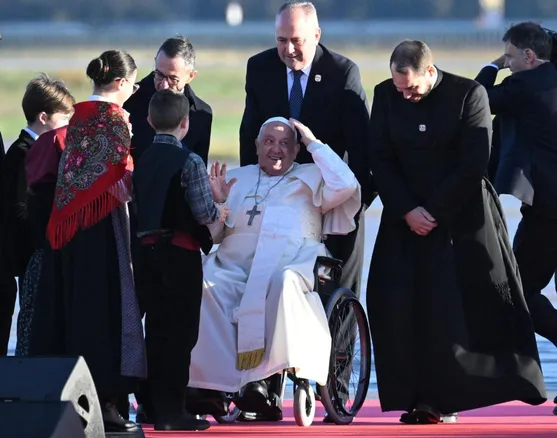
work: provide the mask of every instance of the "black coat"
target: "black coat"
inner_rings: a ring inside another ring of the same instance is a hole
[[[494,144],[498,159],[493,180],[495,188],[499,194],[511,194],[546,216],[557,218],[557,70],[551,63],[545,63],[534,69],[515,73],[503,80],[500,85],[495,85],[498,70],[492,67],[484,67],[475,79],[487,88],[491,112],[496,115],[500,137],[500,141]]]
[[[370,150],[372,169],[384,207],[370,268],[367,293],[367,306],[373,342],[380,401],[383,410],[412,410],[418,401],[432,405],[444,413],[456,412],[513,400],[536,404],[542,403],[546,397],[534,331],[524,299],[515,259],[511,249],[501,207],[492,186],[482,177],[486,173],[491,143],[491,120],[486,90],[474,81],[440,71],[440,77],[434,90],[418,104],[405,100],[389,79],[375,88],[370,127]],[[428,236],[419,236],[410,230],[403,218],[404,214],[421,205],[437,219],[438,225]]]
[[[153,142],[155,132],[149,124],[147,120],[149,103],[151,98],[156,92],[154,81],[154,73],[151,73],[139,82],[140,89],[128,99],[124,105],[124,109],[130,113],[130,122],[132,126],[131,154],[134,161],[137,161],[141,155]],[[210,106],[198,97],[197,97],[189,84],[185,87],[184,92],[190,103],[190,125],[188,133],[182,141],[189,149],[199,155],[207,165],[212,125],[212,110]]]
[[[0,169],[2,168],[2,164],[5,154],[5,152],[3,140],[1,132],[0,133]],[[0,175],[0,179],[1,181],[1,177]]]
[[[2,207],[0,215],[0,260],[5,270],[15,276],[23,275],[32,253],[32,243],[27,210],[27,188],[25,166],[25,160],[28,151],[34,142],[33,138],[23,129],[18,138],[9,148],[4,158],[2,168],[2,188],[1,201]]]
[[[366,154],[367,136],[367,125],[369,118],[369,108],[365,92],[362,86],[359,69],[356,64],[347,58],[319,45],[310,72],[301,110],[300,121],[310,128],[317,138],[328,145],[340,156],[348,155],[348,164],[356,176],[362,187],[362,202],[369,206],[375,195],[371,180],[369,165]],[[257,54],[248,60],[246,78],[246,102],[240,129],[240,164],[245,165],[257,163],[255,140],[264,121],[271,117],[280,116],[288,118],[290,114],[286,66],[279,58],[277,49],[273,48]],[[295,160],[299,163],[312,162],[311,155],[303,146]]]

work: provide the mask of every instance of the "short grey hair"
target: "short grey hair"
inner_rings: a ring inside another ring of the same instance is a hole
[[[276,16],[277,19],[284,11],[290,12],[296,9],[301,8],[304,12],[307,17],[314,16],[317,18],[317,11],[313,3],[309,1],[288,1],[280,7]]]

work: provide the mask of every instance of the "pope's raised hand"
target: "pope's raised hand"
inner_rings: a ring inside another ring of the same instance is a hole
[[[288,119],[300,133],[301,138],[301,142],[307,147],[311,142],[316,141],[316,138],[310,129],[306,126],[297,120],[292,118]]]
[[[231,179],[228,183],[226,180],[226,172],[227,164],[225,163],[221,166],[219,160],[211,165],[209,178],[209,182],[214,200],[220,203],[226,202],[231,188],[237,180],[236,178]]]

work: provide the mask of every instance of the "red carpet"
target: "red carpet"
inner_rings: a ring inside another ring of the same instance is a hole
[[[288,399],[285,403],[285,417],[282,422],[249,424],[237,422],[231,425],[220,425],[213,421],[210,430],[199,432],[154,432],[151,426],[144,425],[145,438],[160,438],[165,437],[178,438],[187,437],[193,434],[215,437],[237,437],[264,438],[300,436],[309,437],[372,437],[376,438],[391,437],[459,437],[463,438],[474,437],[506,438],[511,437],[524,437],[557,438],[557,417],[552,414],[554,404],[549,402],[541,406],[534,407],[516,402],[460,413],[457,424],[448,424],[409,426],[398,423],[400,413],[382,413],[376,400],[369,400],[350,426],[340,426],[325,424],[321,421],[324,411],[319,403],[313,425],[307,428],[296,426],[292,412],[292,401]]]

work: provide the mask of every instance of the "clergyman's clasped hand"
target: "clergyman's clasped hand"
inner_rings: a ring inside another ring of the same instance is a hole
[[[404,217],[406,222],[412,231],[417,234],[422,236],[426,236],[437,226],[437,222],[435,218],[426,210],[422,207],[416,207],[416,208],[407,213]]]

